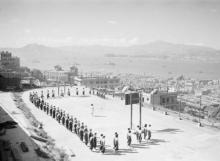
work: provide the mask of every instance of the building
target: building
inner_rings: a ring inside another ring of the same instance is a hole
[[[44,71],[43,75],[45,79],[49,80],[48,81],[54,82],[58,82],[62,83],[61,82],[63,83],[66,82],[64,83],[68,82],[69,78],[69,72],[67,71],[61,71],[51,70],[47,70],[49,71]]]
[[[144,103],[153,105],[158,106],[162,106],[167,108],[174,109],[178,107],[177,94],[177,92],[173,92],[161,91],[154,89],[156,90],[154,90],[149,93],[144,92],[143,95],[143,101]]]
[[[5,72],[0,72],[0,89],[3,90],[7,90],[16,89],[20,88],[21,74],[17,72],[13,71],[15,72],[10,72],[12,71],[9,72],[5,71],[7,72],[3,71]]]
[[[0,64],[3,70],[7,70],[16,71],[20,69],[20,59],[17,57],[13,57],[11,53],[7,51],[2,51],[0,54]]]
[[[80,81],[81,81],[81,85],[83,85],[87,87],[94,88],[101,88],[114,89],[120,85],[120,79],[118,77],[102,76],[90,76],[86,77],[82,77]]]
[[[78,75],[78,68],[76,66],[72,66],[71,68],[70,66],[70,71],[68,73],[68,80],[70,84],[74,84],[74,81],[75,79]]]

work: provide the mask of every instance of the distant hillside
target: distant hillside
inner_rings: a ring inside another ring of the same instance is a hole
[[[21,48],[14,48],[0,49],[1,50],[6,50],[10,51],[15,55],[21,57],[21,63],[28,66],[33,67],[44,69],[53,68],[53,66],[57,64],[61,64],[65,66],[69,66],[75,63],[83,64],[88,65],[100,63],[101,64],[105,64],[112,60],[116,58],[121,59],[133,59],[137,58],[146,59],[171,60],[192,61],[197,62],[206,61],[215,63],[220,61],[220,51],[209,47],[190,45],[178,44],[174,44],[166,42],[160,41],[154,42],[142,45],[137,45],[125,47],[114,47],[94,45],[95,46],[74,46],[54,47],[50,47],[42,45],[34,44],[30,44],[25,46]]]

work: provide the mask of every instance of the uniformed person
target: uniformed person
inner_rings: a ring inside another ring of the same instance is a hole
[[[55,93],[53,89],[52,92],[52,97],[55,97]]]
[[[40,109],[43,110],[43,109],[44,104],[42,100],[40,104]]]
[[[84,97],[85,93],[85,89],[83,88],[82,94]]]
[[[113,140],[113,144],[115,152],[116,151],[118,151],[119,147],[118,134],[119,133],[115,132],[115,136]]]
[[[130,146],[132,141],[132,137],[130,128],[128,128],[127,138],[127,142],[128,146]]]
[[[57,116],[57,120],[59,124],[61,119],[60,111]]]
[[[75,117],[74,122],[74,131],[76,135],[77,133],[77,119]]]
[[[46,103],[45,101],[43,108],[44,112],[46,111]]]
[[[79,134],[80,132],[80,140],[83,141],[84,131],[83,126],[81,126],[80,129]]]
[[[94,133],[93,143],[94,142],[93,144],[95,150],[97,146],[97,133]]]
[[[47,99],[50,97],[49,90],[47,90]]]
[[[149,124],[148,129],[148,140],[152,139],[151,138],[151,124]]]
[[[80,135],[79,131],[80,133],[80,121],[78,121],[77,126],[77,131],[78,137]]]
[[[62,117],[62,125],[65,125],[65,112]]]
[[[70,96],[70,89],[68,87],[68,96]]]
[[[144,139],[146,140],[147,134],[147,124],[145,124],[144,127],[143,131],[144,135]]]
[[[88,135],[88,131],[87,127],[85,127],[84,132],[84,137],[85,143],[87,146],[89,139]]]
[[[76,88],[76,93],[77,97],[79,93],[78,91],[78,88]]]
[[[44,98],[43,91],[41,91],[41,98],[43,99]]]
[[[73,127],[73,120],[72,116],[69,120],[69,129],[72,133]]]
[[[46,111],[48,116],[49,112],[49,105],[48,103]]]
[[[93,133],[92,134],[92,129],[90,129],[89,132],[89,139],[92,137]]]
[[[52,116],[53,108],[51,104],[50,109],[50,116]]]
[[[55,105],[53,109],[52,117],[55,118],[56,110]]]
[[[66,120],[66,127],[68,130],[69,126],[69,115],[67,113]]]
[[[93,134],[92,134],[89,139],[90,145],[90,150],[92,151],[94,147],[94,145]]]

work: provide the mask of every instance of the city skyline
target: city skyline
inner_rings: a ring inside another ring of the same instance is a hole
[[[54,0],[56,1],[44,0],[37,1],[17,0],[0,0],[0,17],[1,21],[0,26],[0,47],[21,47],[31,43],[35,43],[50,46],[86,45],[126,46],[143,44],[159,40],[174,43],[178,43],[207,46],[220,49],[220,34],[219,30],[220,26],[220,3],[216,0],[209,1],[205,0],[197,0],[189,1],[177,0],[179,1],[167,0],[164,1],[160,0],[154,1],[150,0],[126,1],[106,0],[102,1],[98,0],[86,0],[82,1],[70,0]]]

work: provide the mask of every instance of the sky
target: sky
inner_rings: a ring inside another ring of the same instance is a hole
[[[174,43],[179,43],[199,45],[209,46],[220,50],[220,0],[0,0],[0,47],[21,47],[33,43],[41,44],[51,46],[87,45],[129,46],[134,45],[143,44],[159,40]]]

